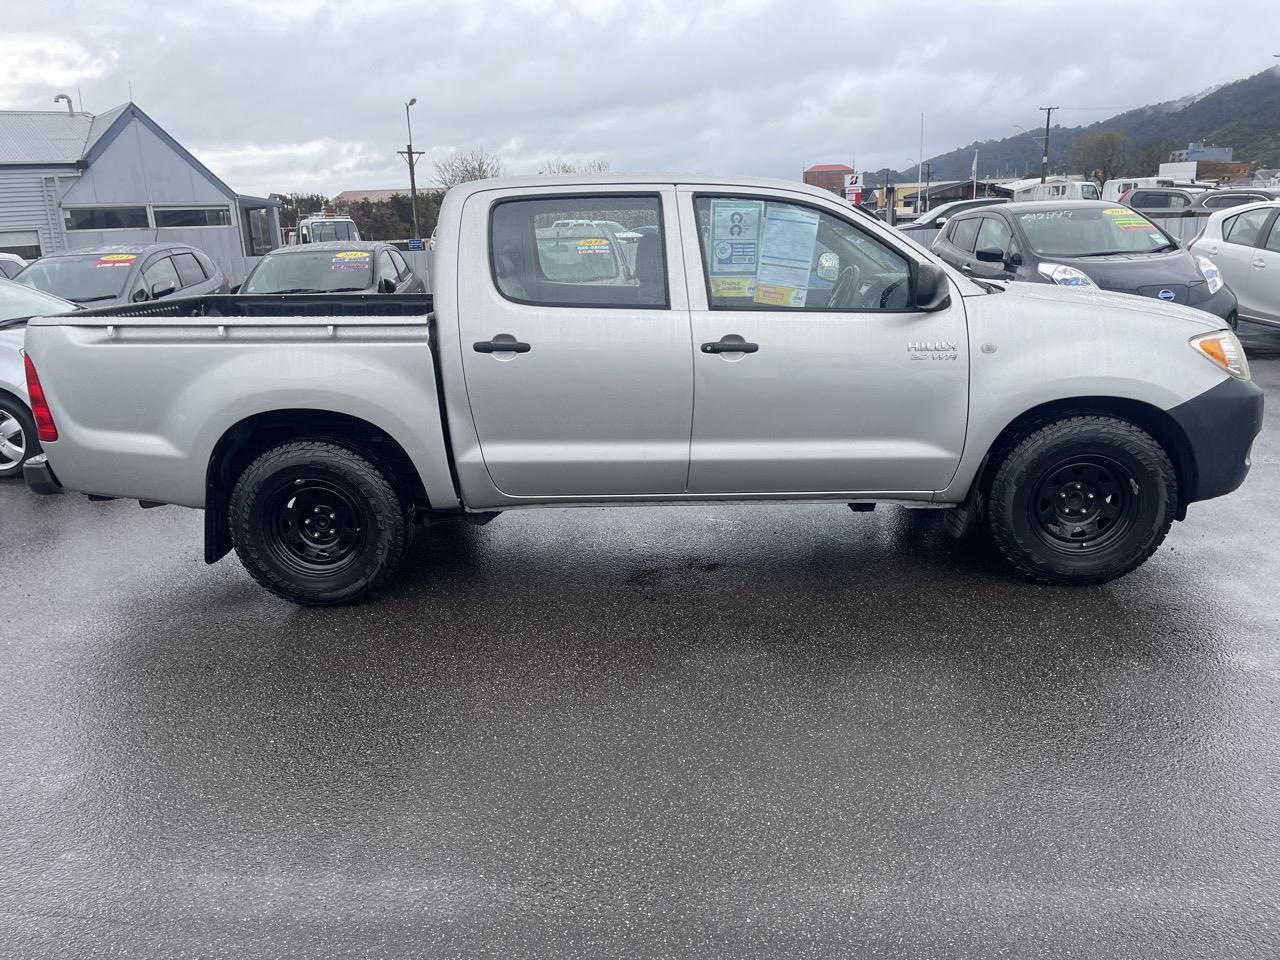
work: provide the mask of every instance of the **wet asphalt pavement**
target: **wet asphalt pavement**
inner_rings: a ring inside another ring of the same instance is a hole
[[[1195,506],[1151,561],[1121,582],[1093,589],[1036,588],[1013,579],[990,549],[945,538],[934,515],[891,509],[856,515],[837,505],[556,511],[507,514],[485,528],[442,526],[420,536],[406,569],[377,603],[325,612],[296,609],[260,591],[232,558],[204,567],[198,512],[32,496],[16,483],[0,484],[4,607],[0,678],[0,957],[904,957],[1271,958],[1280,954],[1280,517],[1271,494],[1280,480],[1280,358],[1280,334],[1246,334],[1270,406],[1250,478],[1235,496]]]

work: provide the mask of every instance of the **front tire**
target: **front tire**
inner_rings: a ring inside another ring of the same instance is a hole
[[[34,422],[29,412],[23,404],[6,396],[0,396],[0,479],[21,476],[23,463],[41,451]]]
[[[988,498],[988,523],[997,548],[1019,573],[1033,581],[1066,585],[1100,584],[1125,575],[1144,562],[1159,546],[1169,530],[1178,501],[1177,478],[1167,453],[1153,437],[1130,422],[1103,416],[1078,416],[1052,423],[1032,433],[1010,450],[998,467]]]
[[[323,606],[349,603],[371,596],[398,567],[413,533],[407,505],[398,493],[392,478],[363,456],[343,446],[323,441],[291,441],[267,451],[250,464],[239,477],[229,503],[230,536],[240,561],[257,582],[276,596],[304,606]]]

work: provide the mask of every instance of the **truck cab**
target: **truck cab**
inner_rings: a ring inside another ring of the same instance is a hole
[[[359,241],[363,239],[356,224],[352,218],[328,212],[306,216],[300,220],[297,227],[286,232],[286,245],[298,245],[314,243],[338,241]]]

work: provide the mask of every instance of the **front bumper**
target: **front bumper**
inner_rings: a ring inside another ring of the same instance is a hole
[[[1228,378],[1216,386],[1168,411],[1188,440],[1195,476],[1186,478],[1188,489],[1184,496],[1184,503],[1206,500],[1232,492],[1240,486],[1249,471],[1251,446],[1262,427],[1264,401],[1262,390],[1251,382]]]
[[[53,473],[45,454],[39,454],[27,460],[23,467],[23,473],[24,479],[29,489],[38,494],[45,495],[53,495],[62,494],[64,490]]]
[[[1238,305],[1237,298],[1227,285],[1223,287],[1203,301],[1188,305],[1214,315],[1225,321],[1237,312]]]

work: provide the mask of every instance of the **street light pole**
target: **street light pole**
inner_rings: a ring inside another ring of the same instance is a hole
[[[1059,108],[1055,106],[1048,106],[1039,108],[1046,113],[1046,117],[1041,169],[1041,182],[1045,183],[1047,179],[1048,160],[1050,132],[1050,121],[1052,112]]]
[[[416,104],[416,98],[411,98],[405,105],[408,142],[406,151],[396,151],[401,155],[405,157],[408,162],[411,192],[411,214],[414,239],[420,238],[416,204],[417,200],[415,167],[417,157],[423,156],[423,152],[413,150],[411,122],[409,108]]]

